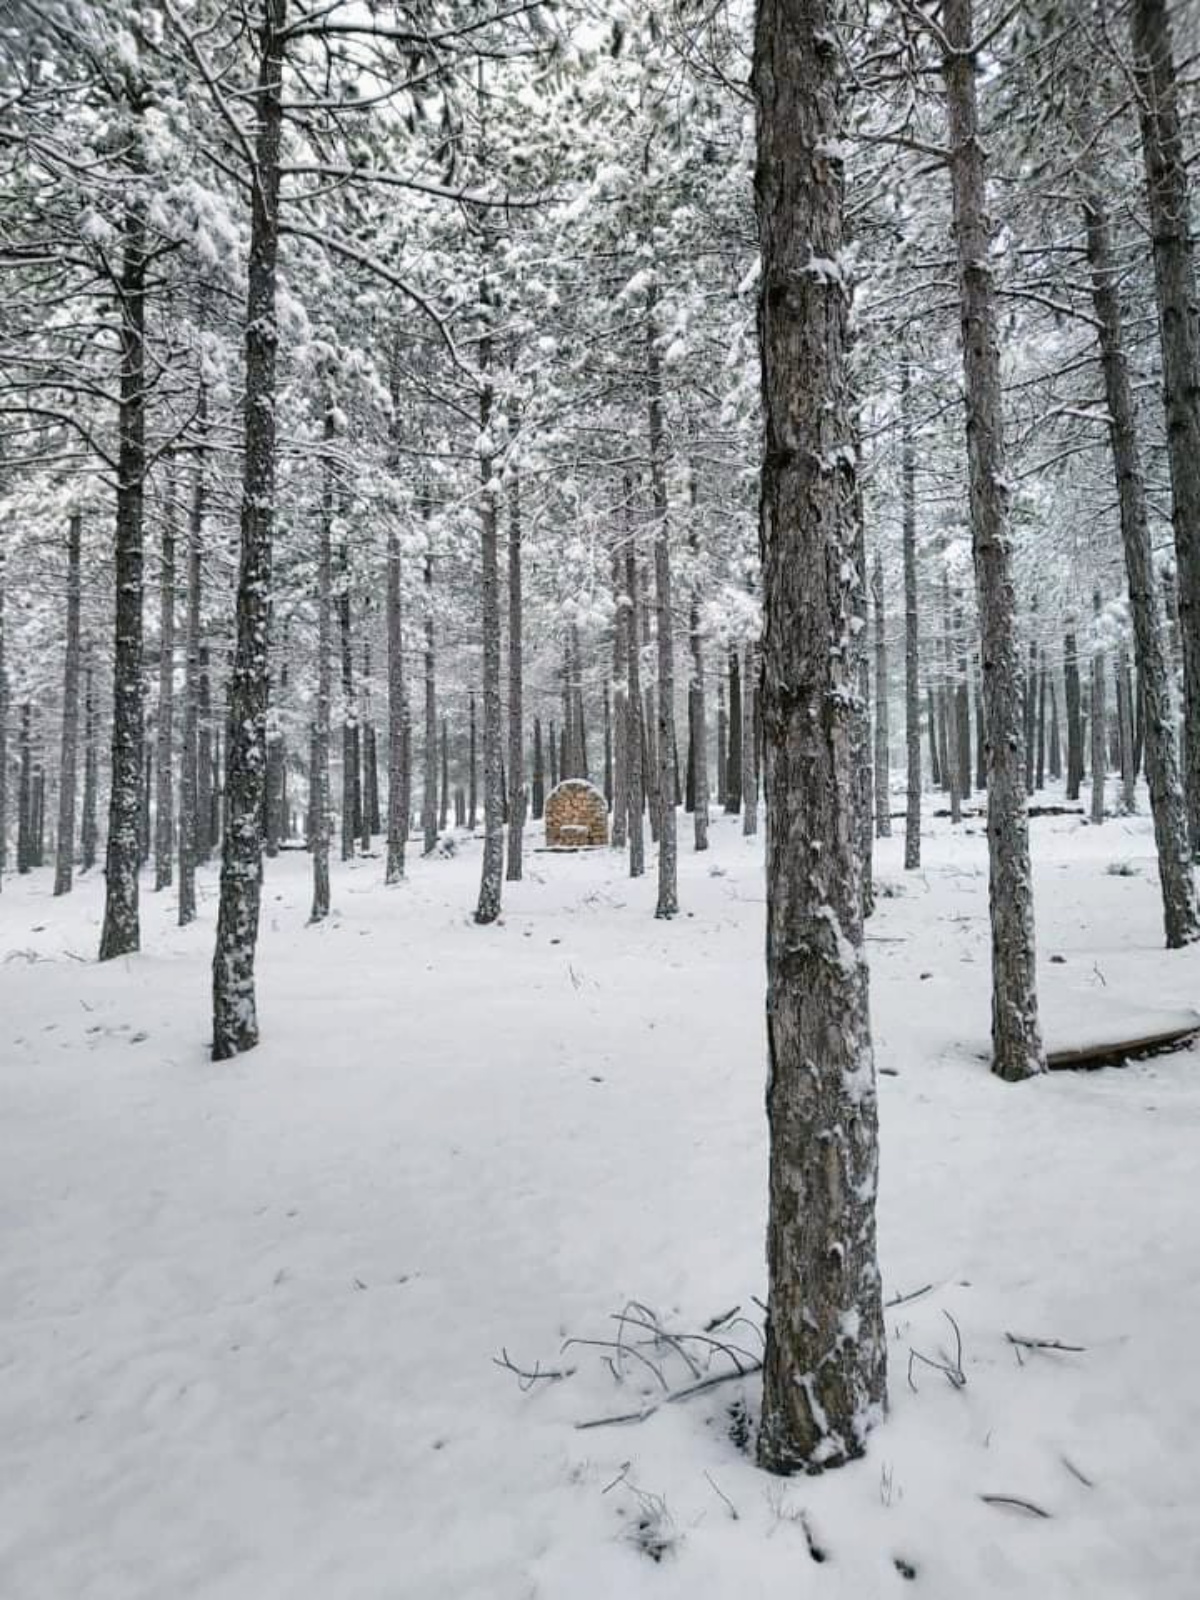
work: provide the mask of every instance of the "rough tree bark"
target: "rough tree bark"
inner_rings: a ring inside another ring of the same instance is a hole
[[[388,781],[386,883],[392,884],[404,879],[408,820],[406,803],[407,783],[406,733],[408,713],[403,654],[402,563],[399,530],[393,525],[388,536],[387,646],[388,680]]]
[[[698,468],[694,460],[689,469],[689,494],[690,504],[689,545],[692,561],[689,589],[688,631],[690,652],[689,715],[689,768],[695,848],[698,853],[708,849],[710,789],[708,760],[707,693],[701,606],[700,545],[698,506]]]
[[[514,463],[507,476],[508,546],[508,800],[506,881],[521,881],[523,874],[523,840],[528,794],[524,774],[522,529],[522,517],[519,473]],[[509,434],[515,439],[519,426],[518,406],[514,399],[508,407]]]
[[[904,863],[907,870],[919,870],[921,859],[921,826],[920,817],[922,782],[920,729],[921,715],[917,556],[916,455],[912,392],[912,361],[906,350],[900,363],[902,535],[905,605],[906,818]]]
[[[269,686],[269,626],[275,486],[276,306],[285,0],[263,0],[259,77],[255,96],[256,134],[245,337],[244,454],[235,654],[228,693],[229,714],[226,741],[225,819],[216,946],[213,961],[213,1059],[227,1059],[256,1045],[259,1039],[254,973],[261,895],[261,819],[265,779],[265,732]]]
[[[438,736],[436,685],[435,627],[433,603],[433,555],[427,551],[424,564],[424,687],[422,812],[423,854],[430,855],[436,846],[438,837],[437,760]],[[424,504],[424,514],[427,521],[430,513],[430,505],[427,498]]]
[[[1093,593],[1093,610],[1095,634],[1092,653],[1090,693],[1091,752],[1091,785],[1090,818],[1092,825],[1102,825],[1105,815],[1105,784],[1107,764],[1107,712],[1105,655],[1100,640],[1099,622],[1102,606],[1100,592]]]
[[[874,557],[871,584],[871,600],[874,617],[875,667],[874,784],[875,825],[876,837],[891,837],[890,786],[890,737],[888,683],[888,666],[882,554],[877,545]]]
[[[144,740],[142,667],[143,663],[144,507],[146,392],[145,313],[147,270],[146,222],[142,203],[133,201],[125,210],[120,288],[120,376],[118,481],[116,503],[115,569],[116,594],[109,815],[105,867],[105,907],[98,959],[105,960],[137,951],[140,945],[139,890],[140,821]]]
[[[8,736],[9,690],[7,671],[5,624],[5,553],[0,547],[0,890],[3,885],[3,875],[7,867],[8,853]]]
[[[1129,19],[1150,218],[1160,330],[1183,666],[1185,792],[1192,854],[1200,854],[1200,324],[1197,319],[1194,253],[1187,161],[1167,0],[1132,0]]]
[[[1012,1082],[1046,1070],[1038,1018],[1032,885],[1025,792],[1021,767],[1022,681],[1015,626],[1008,483],[1005,475],[1002,384],[990,255],[992,225],[987,213],[986,163],[978,116],[972,0],[944,0],[941,20],[947,49],[943,64],[951,152],[950,167],[960,289],[972,532],[981,634],[987,752],[987,793],[992,964],[993,1071]]]
[[[160,606],[159,641],[160,645],[155,760],[155,792],[156,804],[154,846],[155,870],[154,888],[158,892],[171,885],[173,874],[174,826],[174,780],[173,776],[176,572],[176,471],[173,457],[168,457],[166,465],[166,488],[161,537],[159,584]]]
[[[479,896],[474,916],[476,924],[486,925],[496,921],[501,910],[504,846],[504,799],[502,761],[501,642],[497,488],[494,472],[494,442],[492,437],[494,389],[490,371],[492,355],[492,294],[485,275],[480,290],[482,325],[479,347],[480,392],[479,397],[480,542],[483,660],[483,763],[484,835]],[[485,235],[485,258],[489,238]]]
[[[1191,868],[1187,808],[1179,769],[1171,696],[1170,673],[1156,593],[1151,537],[1134,398],[1127,365],[1119,292],[1119,273],[1113,258],[1110,221],[1096,181],[1091,181],[1084,206],[1084,220],[1109,419],[1109,435],[1118,497],[1142,715],[1144,756],[1156,844],[1166,943],[1172,949],[1200,938],[1200,912]],[[1057,744],[1056,715],[1052,719],[1052,746]]]
[[[676,774],[674,768],[675,735],[673,614],[665,446],[662,404],[662,380],[657,311],[657,291],[653,284],[648,295],[645,329],[647,366],[647,415],[652,507],[654,516],[654,556],[658,682],[656,695],[659,817],[658,840],[658,888],[655,916],[663,920],[678,914]]]
[[[643,759],[642,698],[640,683],[640,651],[638,618],[639,577],[636,551],[630,528],[626,549],[625,591],[628,598],[628,619],[627,634],[628,656],[627,742],[628,758],[628,836],[630,877],[638,877],[644,874],[644,817],[645,799]]]
[[[771,1159],[768,1241],[769,1295],[759,1462],[773,1472],[818,1471],[859,1455],[884,1406],[886,1355],[874,1222],[877,1164],[876,1104],[862,929],[858,820],[852,763],[856,665],[849,638],[854,603],[853,459],[847,364],[849,294],[842,276],[841,54],[834,44],[839,8],[827,0],[759,0],[753,77],[759,113],[756,191],[763,264],[759,309],[766,439],[761,501],[764,609],[763,694],[767,797],[767,1001]]]
[[[53,894],[57,896],[71,891],[73,876],[76,805],[79,712],[82,518],[75,512],[68,521],[66,608],[58,821],[56,844],[56,868]]]
[[[743,719],[740,662],[736,644],[730,644],[728,648],[728,689],[729,717],[725,810],[726,814],[737,814],[741,808],[741,793],[743,762]]]
[[[1068,630],[1064,636],[1064,693],[1067,728],[1066,797],[1070,801],[1078,798],[1083,772],[1082,702],[1077,640],[1073,618],[1068,617]]]
[[[625,849],[628,834],[629,792],[628,640],[629,607],[623,579],[622,562],[619,551],[614,548],[612,555],[612,582],[614,602],[613,653],[612,660],[614,732],[613,741],[613,792],[610,839],[613,849]]]
[[[183,717],[178,842],[178,925],[185,926],[195,920],[197,910],[195,873],[198,856],[200,785],[199,780],[200,652],[203,570],[203,546],[207,491],[204,441],[207,421],[207,388],[201,377],[197,399],[197,425],[199,441],[194,460],[188,530],[184,656]]]
[[[313,892],[310,922],[319,922],[329,915],[331,903],[330,856],[332,825],[332,804],[330,766],[333,684],[333,572],[334,466],[328,448],[335,429],[331,406],[327,405],[323,426],[326,448],[321,461],[322,488],[318,532],[317,585],[317,689],[310,758],[310,817],[309,844],[312,870]]]

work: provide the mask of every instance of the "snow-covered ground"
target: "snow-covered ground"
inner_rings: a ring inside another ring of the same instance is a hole
[[[99,881],[53,902],[49,872],[5,881],[0,901],[0,1596],[9,1600],[752,1600],[760,1596],[1191,1600],[1200,1582],[1200,1273],[1197,1256],[1200,1065],[1193,1053],[1010,1088],[989,1076],[985,841],[979,824],[930,823],[922,872],[904,875],[899,836],[878,848],[884,897],[869,927],[883,1145],[880,1240],[887,1295],[929,1291],[889,1310],[891,1415],[862,1463],[819,1479],[768,1479],[730,1439],[730,1405],[758,1406],[758,1378],[727,1384],[623,1426],[576,1430],[575,1423],[637,1409],[662,1386],[638,1358],[564,1340],[618,1338],[614,1315],[634,1299],[689,1333],[733,1307],[759,1321],[765,1193],[761,845],[721,818],[707,856],[682,851],[680,919],[655,922],[653,876],[630,883],[619,855],[534,856],[498,927],[472,925],[479,847],[413,866],[408,884],[385,891],[380,860],[336,871],[334,919],[307,928],[307,858],[292,853],[269,865],[259,966],[263,1046],[231,1065],[207,1060],[207,981],[216,881],[203,878],[202,922],[180,933],[171,894],[144,894],[144,956],[98,967]],[[1148,825],[1058,818],[1033,823],[1044,1013],[1050,1044],[1188,1007],[1200,994],[1200,954],[1163,952]],[[493,1362],[504,1348],[515,1364],[576,1369],[528,1391]],[[963,1387],[909,1352],[954,1355],[960,1328]],[[644,1351],[672,1387],[693,1380],[678,1354]],[[1019,1351],[1005,1333],[1086,1346],[1082,1353]],[[754,1352],[755,1329],[731,1320],[719,1334]],[[1048,1514],[981,1499],[1016,1496]]]

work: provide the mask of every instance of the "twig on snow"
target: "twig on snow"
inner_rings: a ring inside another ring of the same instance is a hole
[[[512,1361],[506,1349],[502,1347],[501,1357],[493,1357],[493,1363],[505,1370],[511,1371],[517,1377],[519,1386],[523,1392],[528,1392],[539,1381],[560,1381],[574,1374],[577,1368],[542,1368],[539,1361],[532,1370],[521,1368]]]
[[[728,1508],[732,1520],[740,1520],[739,1512],[730,1498],[714,1480],[709,1472],[705,1470],[704,1475],[711,1486]]]
[[[980,1494],[979,1497],[982,1502],[992,1505],[1006,1506],[1021,1510],[1039,1518],[1049,1520],[1052,1514],[1033,1502],[1019,1497],[1001,1494]]]
[[[1006,1331],[1005,1336],[1008,1342],[1015,1347],[1033,1350],[1045,1350],[1069,1353],[1086,1353],[1086,1347],[1066,1343],[1056,1339],[1046,1339],[1021,1336]]]
[[[762,1361],[757,1361],[751,1366],[739,1371],[726,1372],[708,1377],[681,1389],[668,1392],[661,1400],[650,1401],[638,1410],[579,1422],[574,1425],[577,1431],[581,1431],[604,1426],[643,1422],[664,1405],[679,1402],[728,1382],[751,1375],[762,1369]]]
[[[1090,1488],[1095,1488],[1095,1482],[1079,1469],[1065,1454],[1061,1454],[1060,1459],[1068,1471],[1083,1485]]]
[[[927,1284],[913,1291],[903,1294],[899,1294],[885,1302],[885,1308],[890,1308],[913,1301],[930,1292],[933,1288],[932,1282]]]

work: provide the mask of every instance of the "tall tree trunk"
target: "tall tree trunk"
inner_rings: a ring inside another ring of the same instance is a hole
[[[698,488],[697,467],[693,461],[688,475],[691,512],[688,541],[693,564],[690,582],[688,623],[690,656],[689,710],[689,762],[695,850],[700,853],[708,849],[710,786],[708,759],[708,707],[701,606],[700,570],[701,556],[698,520]]]
[[[1115,686],[1118,717],[1118,734],[1120,749],[1121,795],[1120,810],[1122,815],[1132,815],[1136,811],[1135,796],[1136,776],[1133,755],[1133,719],[1131,682],[1127,649],[1123,643],[1118,650],[1115,664]]]
[[[146,396],[145,310],[147,271],[147,246],[144,202],[130,202],[125,209],[120,287],[120,381],[118,467],[115,545],[115,620],[109,820],[106,846],[105,907],[98,959],[105,960],[137,951],[140,946],[139,902],[140,828],[143,752],[143,667],[144,507]]]
[[[1077,643],[1073,620],[1068,618],[1069,628],[1064,637],[1064,693],[1067,728],[1066,799],[1077,800],[1083,776],[1083,751],[1082,702]]]
[[[214,815],[216,809],[214,741],[209,647],[202,642],[199,647],[197,803],[196,861],[200,863],[209,861],[217,839]]]
[[[970,798],[972,783],[972,763],[970,689],[965,627],[961,602],[961,591],[956,591],[956,602],[954,614],[954,629],[957,652],[956,679],[954,694],[957,709],[956,722],[958,741],[958,773],[961,794],[964,800]]]
[[[441,772],[439,810],[439,831],[443,833],[447,830],[450,802],[448,727],[447,719],[443,717],[441,721],[440,748],[440,766]]]
[[[901,413],[901,483],[903,559],[905,606],[906,805],[905,851],[904,862],[906,870],[918,870],[921,860],[921,817],[922,777],[920,735],[921,708],[920,703],[919,632],[917,550],[916,455],[912,392],[912,362],[906,350],[900,364]]]
[[[178,925],[185,926],[195,920],[197,914],[195,871],[199,857],[200,805],[200,641],[202,606],[204,528],[207,490],[204,442],[207,422],[207,390],[202,377],[198,388],[197,415],[200,444],[195,453],[188,527],[187,570],[187,608],[185,613],[183,715],[179,824],[178,835]]]
[[[728,741],[728,717],[726,706],[725,676],[719,670],[716,674],[717,696],[717,745],[716,760],[717,788],[715,798],[717,806],[724,808],[726,800],[726,792],[728,757],[727,749]]]
[[[534,727],[533,781],[532,796],[532,816],[534,820],[540,820],[544,812],[545,790],[545,763],[541,719],[535,716]]]
[[[1038,792],[1044,789],[1045,781],[1046,746],[1046,723],[1048,674],[1043,649],[1040,669],[1037,681],[1037,733],[1035,782]]]
[[[521,881],[523,874],[523,846],[528,794],[524,771],[523,642],[522,547],[522,514],[519,474],[513,466],[507,479],[508,543],[508,799],[506,881]],[[519,425],[519,414],[514,400],[509,406],[508,416],[510,437],[516,437]]]
[[[612,581],[614,601],[613,652],[612,661],[613,695],[613,786],[610,839],[613,848],[624,850],[628,835],[629,787],[628,639],[630,612],[623,579],[622,562],[619,550],[612,551]]]
[[[1107,734],[1106,666],[1104,652],[1100,642],[1099,623],[1102,605],[1100,593],[1096,591],[1093,596],[1093,607],[1095,636],[1092,653],[1090,707],[1091,729],[1091,793],[1090,816],[1093,825],[1102,824],[1105,816],[1105,783],[1108,760],[1106,744]]]
[[[552,719],[549,725],[549,737],[548,741],[550,776],[550,788],[551,792],[557,787],[560,780],[560,749],[559,734]]]
[[[943,64],[950,140],[954,222],[959,268],[972,530],[981,632],[987,750],[987,792],[992,958],[993,1071],[1012,1082],[1045,1070],[1038,1016],[1033,905],[1026,802],[1020,758],[1023,688],[1015,625],[1007,482],[1004,467],[1002,384],[991,265],[991,225],[987,213],[985,152],[979,129],[972,0],[943,0],[942,26],[948,48]]]
[[[644,874],[644,743],[642,726],[643,706],[640,678],[640,651],[638,622],[639,578],[635,545],[630,531],[625,556],[626,572],[625,587],[628,598],[628,696],[627,709],[629,874],[632,878]]]
[[[943,567],[942,584],[942,632],[943,662],[946,685],[944,693],[946,735],[944,749],[944,775],[949,792],[952,826],[962,822],[962,792],[958,767],[959,742],[957,722],[957,699],[954,681],[954,650],[951,631],[951,605],[948,573]]]
[[[670,918],[679,912],[677,873],[677,776],[674,766],[675,738],[673,614],[665,446],[662,409],[662,383],[656,288],[653,283],[648,295],[645,328],[648,391],[647,410],[652,505],[654,514],[654,557],[658,670],[657,707],[658,783],[659,799],[658,888],[655,916],[660,919]]]
[[[99,720],[95,689],[95,673],[90,642],[85,650],[84,681],[84,772],[81,827],[81,868],[87,872],[94,867],[97,855],[98,831],[98,794],[99,780],[98,757]],[[4,729],[2,725],[5,719],[2,649],[0,640],[0,769],[4,766]],[[4,816],[4,781],[0,778],[0,816]],[[0,871],[3,867],[3,849],[0,845]]]
[[[62,714],[62,732],[59,774],[59,806],[54,894],[61,895],[71,890],[73,877],[79,708],[82,518],[76,513],[68,520],[67,599]]]
[[[483,729],[484,839],[479,896],[475,912],[475,923],[485,926],[500,916],[504,859],[504,794],[501,680],[501,638],[497,487],[494,472],[492,433],[494,388],[490,372],[492,353],[492,293],[485,274],[480,287],[481,333],[479,344],[480,395],[479,399],[480,539],[483,660]],[[484,234],[485,259],[490,245],[490,235]]]
[[[875,829],[878,838],[891,837],[890,750],[888,668],[882,553],[877,545],[872,569],[871,594],[874,618],[875,666],[874,783]]]
[[[29,701],[22,703],[18,737],[18,810],[17,865],[19,875],[27,874],[33,866],[34,848],[34,835],[32,763],[32,708]]]
[[[348,546],[343,542],[340,550],[338,599],[341,657],[342,735],[341,857],[343,861],[353,859],[360,826],[361,795],[359,773],[359,744],[360,734],[354,686],[351,575]],[[335,411],[331,399],[326,406],[326,440],[332,440]]]
[[[166,492],[161,536],[159,662],[155,780],[156,809],[154,845],[155,867],[155,891],[161,891],[171,885],[173,874],[174,826],[174,782],[173,775],[176,573],[176,472],[174,458],[168,457],[166,465]]]
[[[729,644],[728,651],[729,737],[728,742],[725,810],[727,814],[738,814],[741,809],[741,792],[743,765],[742,748],[744,737],[739,655],[735,644]]]
[[[1187,165],[1167,0],[1132,0],[1129,16],[1150,218],[1161,341],[1167,448],[1171,478],[1183,673],[1185,788],[1192,855],[1200,854],[1200,325],[1197,320],[1194,252]]]
[[[941,760],[939,732],[939,712],[937,698],[933,687],[931,683],[926,688],[928,734],[932,785],[936,789],[944,786],[944,773]]]
[[[330,860],[332,825],[330,754],[333,702],[333,629],[334,623],[333,530],[335,507],[334,465],[329,448],[335,426],[332,405],[327,399],[323,428],[326,447],[321,460],[322,489],[318,533],[317,586],[317,692],[311,744],[310,777],[310,848],[313,890],[310,922],[326,919],[331,909]]]
[[[406,803],[407,777],[406,731],[408,718],[403,649],[402,582],[402,556],[398,529],[393,525],[388,536],[387,645],[388,679],[388,782],[386,884],[394,884],[404,878],[408,820]]]
[[[425,614],[424,623],[424,717],[422,810],[423,854],[430,855],[437,844],[438,828],[437,777],[438,773],[438,725],[437,720],[435,635],[433,605],[433,566],[431,553],[426,552],[424,567]],[[429,516],[430,506],[426,498],[424,509],[426,520]]]
[[[1154,565],[1134,399],[1125,356],[1118,273],[1113,258],[1110,223],[1094,174],[1084,173],[1090,181],[1084,211],[1092,289],[1104,373],[1111,448],[1118,498],[1141,702],[1146,771],[1157,851],[1166,943],[1172,949],[1200,938],[1200,913],[1191,868],[1187,809],[1179,768],[1171,702],[1170,671],[1155,590]]]
[[[277,339],[276,304],[283,71],[286,0],[263,0],[259,78],[255,97],[256,137],[245,337],[245,431],[236,645],[229,691],[230,719],[226,742],[225,819],[217,937],[213,965],[213,1058],[224,1060],[257,1044],[259,1035],[254,978],[254,963],[261,899],[261,818],[264,783],[264,743],[269,690],[269,630],[276,443],[275,412]]]
[[[3,876],[8,864],[8,815],[9,811],[8,756],[9,685],[7,671],[5,620],[5,553],[0,546],[0,890],[3,886]]]
[[[741,680],[742,690],[742,772],[741,776],[743,836],[756,836],[758,824],[758,791],[756,774],[753,731],[755,718],[754,703],[756,674],[755,653],[751,643],[744,646]]]
[[[759,1462],[772,1472],[819,1471],[860,1455],[885,1403],[886,1352],[874,1223],[877,1164],[876,1107],[863,931],[853,748],[857,661],[841,642],[862,576],[855,559],[850,401],[847,366],[849,298],[841,277],[843,180],[841,157],[840,51],[829,47],[841,12],[826,0],[759,0],[753,77],[759,110],[756,191],[763,265],[759,310],[766,437],[761,503],[764,606],[763,672],[767,799],[768,1112],[770,1125],[769,1293]],[[816,257],[836,270],[813,270]]]
[[[1050,714],[1049,719],[1048,768],[1051,781],[1062,778],[1062,757],[1059,721],[1057,686],[1054,675],[1047,673]]]

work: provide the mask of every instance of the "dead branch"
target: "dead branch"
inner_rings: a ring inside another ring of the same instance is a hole
[[[1006,1506],[1021,1510],[1036,1517],[1049,1520],[1052,1514],[1033,1502],[1019,1497],[1000,1494],[984,1494],[980,1493],[979,1498],[982,1502],[993,1505]]]
[[[885,1308],[890,1308],[913,1301],[930,1292],[933,1288],[932,1282],[927,1284],[913,1291],[903,1294],[899,1294],[885,1302]]]
[[[523,1392],[528,1392],[539,1381],[560,1381],[573,1375],[577,1369],[573,1367],[565,1368],[542,1368],[538,1362],[532,1370],[521,1368],[512,1361],[506,1349],[502,1347],[501,1357],[493,1357],[493,1363],[502,1369],[510,1371],[517,1377],[519,1386]]]
[[[1086,1347],[1066,1343],[1056,1339],[1046,1339],[1018,1336],[1006,1331],[1005,1338],[1012,1346],[1032,1350],[1046,1350],[1070,1353],[1086,1353]]]
[[[679,1402],[728,1382],[751,1375],[762,1369],[762,1361],[757,1361],[748,1369],[712,1375],[678,1390],[668,1392],[663,1399],[649,1402],[639,1410],[578,1422],[574,1426],[579,1431],[605,1426],[642,1422],[652,1415],[664,1405]]]

